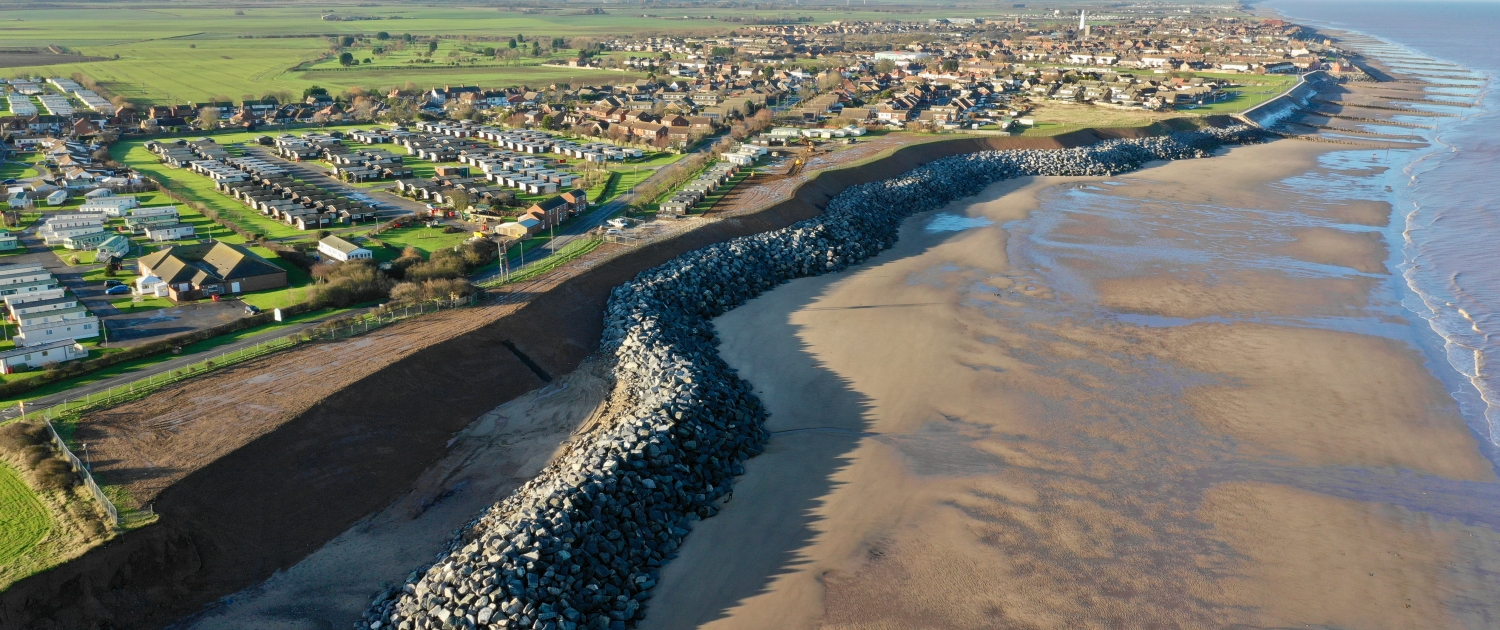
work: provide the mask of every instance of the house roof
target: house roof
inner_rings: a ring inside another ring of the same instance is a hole
[[[168,283],[188,282],[196,285],[233,278],[244,278],[285,272],[281,268],[245,248],[220,242],[171,246],[139,258],[139,264],[143,272],[155,275]]]
[[[339,237],[331,235],[320,240],[320,244],[325,245],[345,254],[349,254],[362,248],[357,245]]]

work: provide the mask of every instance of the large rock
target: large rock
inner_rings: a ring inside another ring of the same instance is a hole
[[[1226,143],[1257,141],[1261,132],[1246,125],[1142,139],[1108,141],[1079,149],[982,152],[938,160],[896,178],[853,187],[831,199],[823,215],[776,231],[743,237],[689,252],[614,289],[606,313],[602,352],[613,353],[623,412],[581,440],[527,484],[464,528],[428,569],[415,573],[402,588],[378,595],[358,628],[503,628],[598,629],[631,627],[642,615],[663,563],[671,559],[696,520],[713,516],[744,460],[761,452],[768,436],[761,426],[767,414],[748,386],[720,359],[711,319],[788,280],[843,270],[893,245],[902,219],[976,193],[997,180],[1030,175],[1108,175],[1133,170],[1150,161],[1203,157]]]

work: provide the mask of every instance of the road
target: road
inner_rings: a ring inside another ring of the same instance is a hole
[[[187,354],[137,370],[72,388],[56,394],[26,399],[27,404],[34,410],[90,394],[99,392],[153,375],[169,372],[220,354],[247,348],[274,338],[295,334],[319,324],[332,317],[353,315],[360,311],[347,311],[339,313],[332,313],[280,328],[274,331],[250,337],[243,340],[213,348],[202,352]],[[0,408],[0,422],[15,417],[20,413],[18,407]]]

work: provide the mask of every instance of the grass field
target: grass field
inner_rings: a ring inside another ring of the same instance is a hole
[[[1226,88],[1225,91],[1233,95],[1230,100],[1199,106],[1191,112],[1201,114],[1226,114],[1242,112],[1281,94],[1294,85],[1298,78],[1294,75],[1250,75],[1197,73],[1200,77],[1227,79],[1244,85],[1237,87]]]
[[[32,166],[42,158],[41,153],[30,153],[18,157],[12,154],[12,158],[0,164],[0,180],[16,178],[15,179],[35,177],[41,174]]]
[[[816,24],[833,20],[908,20],[984,14],[985,10],[956,10],[938,5],[893,13],[877,6],[862,8],[802,7],[786,4],[745,7],[607,7],[605,14],[585,14],[561,2],[524,12],[503,7],[399,4],[321,5],[313,3],[274,7],[234,5],[92,5],[82,12],[73,8],[19,8],[5,11],[5,20],[25,23],[5,30],[0,38],[8,46],[65,46],[72,52],[106,58],[102,61],[0,69],[0,76],[70,76],[77,71],[89,75],[110,91],[142,104],[202,101],[218,96],[234,99],[284,91],[298,95],[314,84],[337,92],[350,87],[382,88],[411,82],[419,87],[466,84],[493,87],[571,83],[622,83],[640,79],[644,74],[534,65],[507,65],[460,50],[493,46],[500,49],[516,34],[547,43],[554,37],[610,38],[629,33],[723,32],[744,26],[726,19],[748,18],[793,20],[806,17]],[[368,38],[379,32],[443,38],[430,63],[410,63],[412,50],[426,51],[425,41],[380,57],[373,53],[370,39],[361,39],[349,50],[359,61],[369,57],[374,63],[346,68],[322,59],[331,51],[330,34]],[[322,16],[329,13],[377,19],[325,21]],[[519,63],[536,63],[541,60],[526,56]]]
[[[51,526],[51,520],[47,510],[15,470],[5,463],[0,463],[0,566],[10,566],[17,563],[21,557],[36,546],[47,533]]]

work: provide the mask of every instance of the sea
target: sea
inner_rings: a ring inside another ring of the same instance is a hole
[[[1417,133],[1430,139],[1430,148],[1416,151],[1393,151],[1378,157],[1389,162],[1384,178],[1394,209],[1392,236],[1394,270],[1403,275],[1407,290],[1401,304],[1434,334],[1425,335],[1436,373],[1456,398],[1470,425],[1493,445],[1500,445],[1500,119],[1496,115],[1500,100],[1491,82],[1500,70],[1500,49],[1494,37],[1500,30],[1500,3],[1488,2],[1274,0],[1257,6],[1272,9],[1299,24],[1360,34],[1379,41],[1362,43],[1360,49],[1397,71],[1427,75],[1431,82],[1466,86],[1427,88],[1432,98],[1460,102],[1466,106],[1428,108],[1458,115],[1436,119],[1415,116],[1411,121],[1435,126],[1431,130],[1403,128],[1395,133]]]

